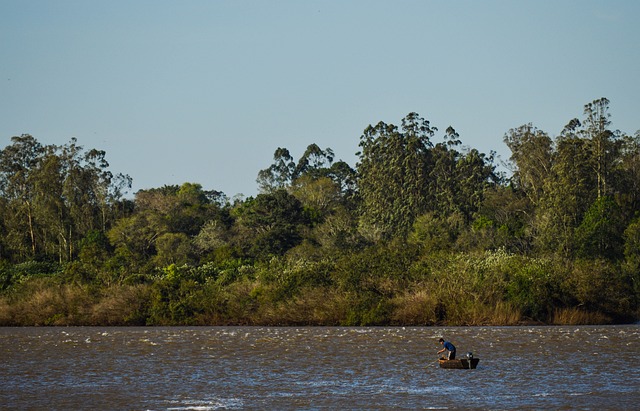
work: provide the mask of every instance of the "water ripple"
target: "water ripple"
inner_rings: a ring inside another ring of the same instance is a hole
[[[467,327],[329,328],[208,327],[196,328],[0,328],[0,353],[3,365],[0,369],[0,409],[76,409],[191,410],[246,409],[557,409],[633,409],[640,401],[640,368],[627,366],[635,363],[640,353],[640,325],[601,327]],[[458,347],[459,355],[471,350],[481,361],[477,370],[441,370],[437,364],[437,339],[441,336],[451,339]]]

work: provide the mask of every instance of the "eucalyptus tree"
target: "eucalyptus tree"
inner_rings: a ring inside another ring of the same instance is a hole
[[[347,217],[354,222],[357,199],[357,173],[345,162],[341,160],[334,162],[334,152],[331,148],[322,149],[316,144],[310,144],[298,161],[294,161],[288,150],[284,148],[278,148],[274,154],[274,163],[268,168],[260,171],[257,178],[260,188],[261,194],[275,194],[284,189],[299,200],[302,205],[307,222],[313,226],[323,223],[335,213],[340,213],[340,221]],[[255,199],[251,199],[246,204],[236,209],[236,214],[240,215],[240,222],[247,222],[245,213],[256,205]],[[299,240],[300,230],[283,230],[281,225],[275,232],[283,233],[287,231],[294,236],[293,243]],[[275,239],[273,232],[267,236],[282,244],[281,250],[290,247],[281,239]],[[250,232],[245,224],[237,224],[238,234]],[[266,253],[259,250],[258,254],[278,254],[277,246]],[[253,253],[260,248],[266,249],[270,247],[255,246]],[[244,234],[236,237],[243,238]],[[246,245],[248,241],[242,241]]]
[[[395,236],[406,237],[416,217],[426,212],[433,203],[433,196],[429,189],[428,178],[432,161],[431,150],[433,146],[431,139],[437,129],[416,113],[409,113],[402,121],[402,130],[394,125],[381,122],[374,126],[369,125],[364,131],[359,144],[361,148],[357,168],[362,224],[371,233],[369,237],[388,239]]]
[[[620,163],[623,141],[619,136],[619,132],[613,132],[608,128],[610,124],[608,109],[609,100],[602,98],[585,105],[583,121],[572,119],[564,128],[556,140],[551,159],[551,168],[545,179],[536,209],[534,225],[537,246],[540,251],[558,252],[566,256],[570,256],[577,252],[583,254],[592,252],[596,255],[620,255],[620,246],[615,247],[618,251],[612,252],[598,239],[596,248],[592,243],[594,236],[602,236],[605,231],[609,234],[620,231],[619,224],[612,221],[620,221],[620,215],[611,216],[612,220],[606,220],[602,212],[623,212],[620,207],[611,205],[607,198],[620,198],[622,192],[619,181],[623,180],[624,173],[620,168]],[[611,244],[616,243],[620,238],[611,238]],[[532,159],[528,155],[527,162]],[[537,160],[533,164],[541,163]]]
[[[556,226],[554,236],[561,241],[559,251],[566,255],[577,252],[583,255],[606,256],[621,255],[621,246],[614,245],[620,242],[622,217],[620,207],[610,201],[614,196],[620,199],[621,187],[617,180],[621,180],[620,157],[623,142],[618,133],[610,130],[609,100],[602,98],[585,105],[584,110],[585,117],[582,122],[576,119],[571,120],[557,140],[557,147],[554,162],[554,178],[547,186],[549,200],[546,209],[558,217],[553,221]],[[610,247],[602,242],[602,235],[612,235],[618,233],[608,240]],[[604,215],[615,212],[617,215]]]
[[[334,159],[334,153],[332,149],[328,148],[323,150],[316,144],[310,144],[297,162],[293,158],[288,149],[284,148],[277,148],[273,156],[274,162],[267,168],[259,171],[257,181],[261,193],[266,193],[289,188],[295,181],[298,177],[308,176],[312,178],[327,177],[330,173],[330,169]]]
[[[117,216],[116,206],[124,194],[131,186],[131,177],[121,174],[114,175],[110,170],[105,151],[96,149],[85,150],[83,146],[78,145],[77,138],[72,138],[69,143],[57,148],[56,155],[60,163],[60,179],[61,185],[59,195],[64,204],[65,215],[60,220],[57,235],[61,244],[65,249],[67,259],[71,260],[77,252],[78,244],[81,240],[95,232],[100,232],[103,236],[116,220]]]
[[[327,176],[333,180],[337,184],[340,189],[340,193],[345,201],[349,202],[354,199],[357,193],[357,172],[348,164],[341,160],[340,161],[334,162],[327,171]]]
[[[98,231],[105,233],[115,219],[112,213],[112,208],[115,202],[119,200],[119,190],[128,184],[130,187],[130,178],[127,184],[127,177],[120,175],[115,179],[109,168],[109,164],[106,159],[106,152],[102,150],[92,149],[85,151],[83,147],[77,144],[77,140],[73,138],[69,143],[60,147],[58,156],[62,164],[61,174],[62,178],[61,197],[64,201],[67,214],[66,229],[58,235],[67,250],[68,258],[72,258],[75,251],[75,243],[93,231]],[[111,185],[116,180],[119,186]]]
[[[29,134],[11,137],[12,144],[4,148],[0,153],[0,187],[3,196],[8,202],[8,208],[13,217],[9,232],[11,248],[23,257],[34,257],[39,249],[36,240],[36,224],[34,214],[34,199],[36,195],[35,183],[33,173],[37,166],[41,156],[47,149]]]
[[[550,252],[557,252],[565,256],[570,256],[575,248],[574,239],[574,231],[579,224],[590,205],[595,199],[593,176],[589,165],[591,157],[587,142],[566,131],[557,140],[552,169],[552,173],[545,182],[543,196],[537,207],[533,224],[537,247],[539,251]]]
[[[294,175],[296,167],[295,162],[288,149],[278,147],[273,155],[274,163],[266,169],[259,171],[257,181],[261,192],[268,192],[284,188],[290,183]]]
[[[633,219],[636,214],[640,214],[640,129],[633,137],[626,135],[622,137],[621,142],[620,158],[618,164],[619,172],[616,177],[617,184],[621,193],[618,197],[627,219]]]
[[[430,171],[429,182],[432,191],[435,198],[435,208],[441,215],[448,215],[459,210],[459,205],[457,201],[459,197],[456,174],[456,164],[459,160],[460,154],[456,149],[461,143],[458,133],[450,125],[445,132],[444,142],[435,144],[432,151],[433,166]]]
[[[457,194],[456,200],[459,210],[467,222],[471,221],[482,204],[486,190],[500,182],[498,177],[495,172],[494,157],[493,152],[488,155],[481,153],[476,149],[471,149],[459,158],[456,164]]]
[[[75,138],[65,145],[43,145],[30,135],[12,137],[12,144],[0,152],[0,190],[14,216],[7,226],[7,244],[23,259],[43,256],[49,258],[57,257],[61,262],[72,260],[77,253],[77,243],[92,231],[97,230],[104,232],[115,218],[111,210],[121,198],[124,189],[130,185],[130,177],[118,175],[116,184],[106,161],[104,151],[94,150],[84,151]]]
[[[443,217],[459,214],[467,224],[471,222],[482,203],[485,191],[492,186],[499,182],[499,176],[495,173],[494,156],[493,152],[487,156],[475,149],[466,149],[458,152],[458,148],[462,143],[459,135],[451,125],[445,132],[444,141],[435,145],[431,151],[433,160],[429,176],[429,186],[434,199],[433,210]]]
[[[74,232],[74,222],[65,199],[63,186],[65,182],[64,162],[56,152],[54,146],[50,146],[41,157],[37,167],[32,170],[34,185],[34,213],[37,235],[42,255],[56,256],[60,262],[72,260],[74,249],[71,243],[71,239]]]
[[[617,134],[608,128],[611,124],[609,111],[609,100],[605,98],[601,98],[585,105],[584,110],[585,118],[582,123],[583,129],[579,131],[581,135],[590,142],[593,157],[591,163],[594,172],[596,177],[596,184],[597,198],[610,194],[612,190],[610,180],[620,147],[620,142]]]
[[[553,150],[553,146],[552,139],[543,131],[536,128],[530,123],[512,129],[505,135],[504,140],[511,151],[511,160],[514,166],[512,179],[516,187],[520,189],[527,197],[534,207],[538,205],[543,193],[545,184],[551,173]]]
[[[323,150],[315,143],[309,145],[297,163],[292,177],[292,181],[301,176],[308,176],[312,178],[325,177],[334,160],[334,151],[330,148]]]

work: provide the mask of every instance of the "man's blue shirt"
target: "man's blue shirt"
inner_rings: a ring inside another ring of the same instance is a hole
[[[449,351],[454,351],[456,350],[455,346],[451,343],[447,341],[445,341],[443,345],[445,349],[447,349]]]

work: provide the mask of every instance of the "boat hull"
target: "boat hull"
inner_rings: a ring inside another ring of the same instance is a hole
[[[441,368],[450,369],[475,369],[479,361],[478,357],[470,359],[463,358],[461,359],[456,359],[452,360],[442,359],[439,360],[439,364]]]

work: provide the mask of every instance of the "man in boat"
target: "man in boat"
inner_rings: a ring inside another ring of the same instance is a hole
[[[448,351],[447,359],[451,360],[455,359],[456,351],[456,349],[454,345],[450,342],[446,341],[442,338],[440,338],[439,341],[442,346],[443,344],[443,349],[437,352],[437,354],[440,354],[446,351]]]

